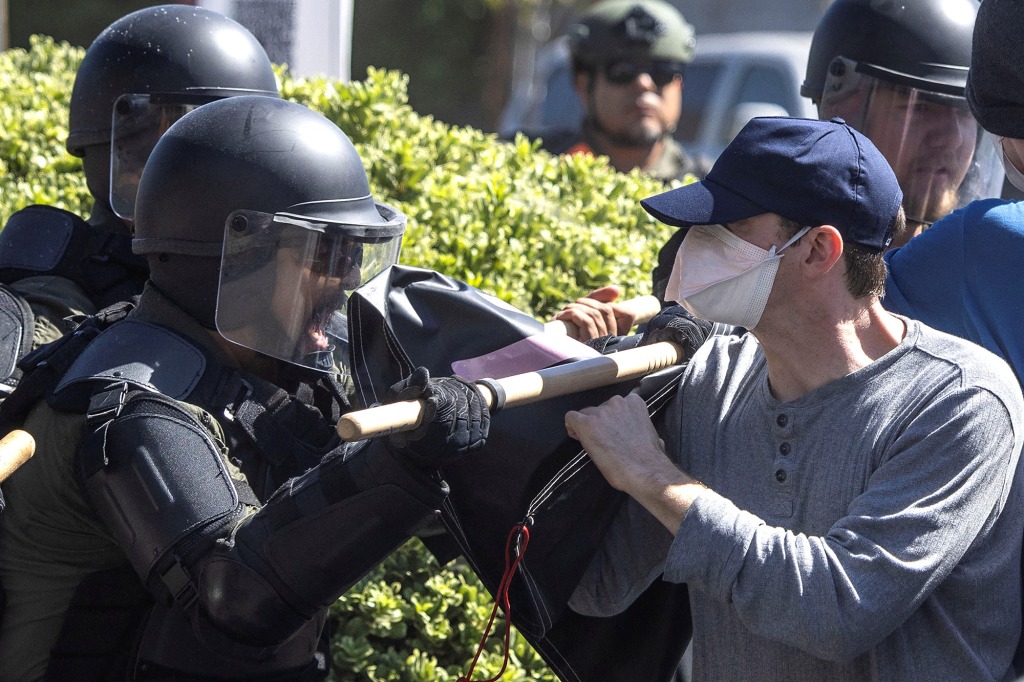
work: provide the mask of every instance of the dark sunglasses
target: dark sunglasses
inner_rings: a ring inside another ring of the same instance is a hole
[[[676,61],[662,60],[655,60],[647,62],[638,62],[626,60],[607,62],[602,69],[606,78],[610,83],[621,85],[631,83],[642,73],[648,74],[656,86],[660,88],[666,86],[677,76],[682,76],[684,71],[684,64]]]

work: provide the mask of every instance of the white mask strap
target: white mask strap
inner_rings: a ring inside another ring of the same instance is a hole
[[[769,250],[769,256],[773,256],[778,254],[797,241],[805,234],[810,231],[813,227],[807,226],[801,229],[791,238],[776,250],[774,246]]]

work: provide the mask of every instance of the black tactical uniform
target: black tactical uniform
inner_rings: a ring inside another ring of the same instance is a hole
[[[324,345],[345,297],[334,287],[353,288],[396,259],[405,216],[372,199],[360,159],[348,139],[332,123],[303,106],[266,97],[233,97],[201,107],[180,119],[156,144],[140,185],[134,250],[149,256],[151,279],[137,306],[117,304],[25,359],[25,379],[0,409],[4,427],[21,426],[37,437],[37,454],[4,484],[11,505],[0,518],[0,576],[8,597],[0,634],[0,677],[66,679],[183,679],[306,680],[323,674],[325,652],[316,653],[328,606],[379,561],[434,520],[448,488],[436,473],[436,452],[454,456],[482,445],[489,421],[477,391],[455,379],[430,379],[405,388],[404,398],[421,393],[438,409],[402,448],[380,440],[341,444],[333,426],[348,405],[338,382],[332,347]],[[183,210],[182,196],[203,197]]]

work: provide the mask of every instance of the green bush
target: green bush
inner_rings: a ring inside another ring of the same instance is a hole
[[[396,72],[370,69],[366,81],[345,83],[320,78],[301,79],[279,70],[282,95],[319,110],[349,134],[365,162],[374,194],[410,216],[401,261],[438,270],[492,293],[523,310],[544,319],[568,301],[597,286],[619,282],[631,296],[649,293],[649,274],[658,248],[671,233],[640,210],[638,200],[664,188],[637,173],[623,175],[610,170],[601,160],[584,157],[554,158],[523,137],[508,144],[474,129],[452,127],[413,112],[407,101],[407,78]],[[334,605],[336,680],[456,680],[473,656],[491,608],[491,597],[462,563],[439,567],[418,542],[410,542]],[[68,97],[83,50],[35,36],[29,49],[0,53],[0,221],[30,203],[47,203],[87,215],[90,203],[79,160],[64,151]],[[525,640],[513,634],[512,663],[501,680],[551,680],[555,678]],[[475,674],[494,675],[501,666],[501,621]]]
[[[57,45],[49,38],[33,37],[31,50],[10,50],[0,53],[0,168],[4,181],[0,188],[0,220],[5,220],[13,212],[29,204],[44,203],[75,211],[89,210],[90,201],[84,178],[81,174],[81,161],[67,154],[64,148],[67,132],[67,107],[76,67],[85,52],[65,44]]]
[[[649,293],[649,274],[658,246],[666,240],[671,230],[645,215],[637,200],[664,189],[660,184],[635,172],[626,176],[610,169],[603,160],[580,156],[569,158],[552,157],[523,137],[507,144],[475,129],[452,127],[415,113],[407,103],[404,75],[370,69],[366,81],[343,84],[323,79],[292,79],[282,73],[282,95],[305,103],[332,119],[353,139],[366,165],[374,192],[407,213],[410,219],[401,260],[448,274],[494,294],[521,309],[544,317],[558,310],[568,300],[601,284],[622,283],[633,294]]]

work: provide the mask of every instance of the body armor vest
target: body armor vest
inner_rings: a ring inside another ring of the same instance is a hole
[[[9,429],[20,425],[29,409],[42,398],[55,409],[86,414],[89,432],[95,432],[115,415],[104,396],[137,390],[156,391],[204,409],[203,420],[211,414],[225,415],[220,421],[226,439],[231,463],[245,475],[250,487],[238,489],[242,502],[257,505],[266,500],[283,482],[317,464],[335,436],[332,425],[349,406],[341,388],[327,377],[311,385],[295,382],[299,398],[262,379],[219,364],[211,355],[163,327],[125,318],[134,305],[125,302],[104,310],[83,322],[76,331],[29,355],[20,365],[24,375],[20,389],[0,406],[0,424]],[[204,646],[197,641],[186,641],[192,632],[183,614],[153,600],[128,564],[121,568],[92,575],[80,585],[67,611],[60,636],[51,657],[46,679],[178,679],[173,672],[135,663],[146,658],[146,646],[159,646],[166,661],[168,647],[181,647],[181,656],[192,656]],[[271,674],[265,679],[316,680],[327,673],[329,633],[323,632],[320,641],[304,645],[318,650],[317,663],[298,675],[282,677]],[[184,635],[174,642],[141,640],[147,622],[168,622],[178,618],[182,624],[170,630]],[[234,679],[233,671],[210,670],[210,679]],[[176,360],[159,364],[170,369],[169,375],[153,370],[159,356]],[[118,333],[99,338],[102,332],[116,325]]]

